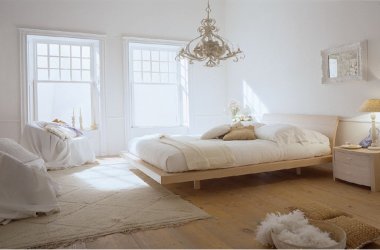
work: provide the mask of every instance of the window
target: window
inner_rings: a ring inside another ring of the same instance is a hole
[[[90,129],[96,122],[96,117],[98,116],[99,92],[99,42],[96,40],[59,37],[27,35],[28,48],[27,59],[28,65],[27,67],[29,82],[31,86],[29,96],[31,100],[29,110],[32,120],[36,120],[51,121],[56,118],[64,121],[69,124],[72,124],[72,117],[75,116],[75,123],[76,127],[80,128],[80,114],[82,117],[82,129]]]
[[[129,42],[129,81],[131,88],[131,111],[132,127],[171,127],[188,126],[188,89],[187,85],[188,71],[188,67],[186,61],[177,61],[175,58],[181,46],[173,45],[138,42]]]

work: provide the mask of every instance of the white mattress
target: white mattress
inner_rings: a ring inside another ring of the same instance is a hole
[[[256,139],[258,140],[225,141],[225,145],[230,149],[236,161],[234,167],[269,162],[307,158],[331,154],[331,150],[329,145],[316,143],[312,144],[303,144],[297,143],[284,145],[280,145],[272,141]],[[157,136],[143,136],[145,137],[134,138],[129,142],[128,149],[130,153],[151,164],[167,172],[182,172],[189,171],[183,153],[176,148],[170,145],[161,143]],[[199,137],[185,136],[177,136],[176,138],[183,140],[199,140]]]

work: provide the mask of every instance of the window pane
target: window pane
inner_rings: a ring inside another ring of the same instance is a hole
[[[72,80],[75,81],[81,81],[81,71],[79,70],[72,70]]]
[[[72,58],[72,66],[71,64],[72,69],[80,69],[81,67],[80,63],[80,59],[78,58]]]
[[[88,71],[91,67],[90,68],[91,63],[90,65],[90,59],[82,59],[82,69],[88,69]]]
[[[90,71],[86,70],[82,70],[82,81],[91,81],[91,76]]]
[[[55,44],[50,44],[49,47],[49,55],[52,56],[59,56],[59,45]]]
[[[142,71],[141,62],[142,61],[134,61],[133,64],[133,70],[136,71]]]
[[[160,74],[161,76],[161,83],[168,83],[169,82],[169,78],[167,73],[162,73]]]
[[[168,63],[166,62],[161,62],[160,65],[160,72],[168,72]]]
[[[178,112],[178,95],[177,86],[169,85],[162,86],[158,85],[135,85],[134,94],[134,111],[135,117],[134,124],[137,126],[175,126],[179,125]]]
[[[70,57],[70,46],[68,45],[62,45],[60,46],[61,50],[61,56]]]
[[[71,74],[70,70],[61,70],[61,80],[64,81],[70,81],[71,79],[70,72]]]
[[[160,81],[160,74],[158,73],[152,73],[152,82],[157,83],[161,82]]]
[[[38,69],[38,79],[41,80],[48,80],[48,70],[46,69]]]
[[[76,123],[76,127],[79,127],[79,111],[81,108],[84,128],[89,128],[91,124],[91,89],[90,84],[67,83],[63,84],[55,83],[37,83],[38,101],[38,120],[51,121],[56,118],[60,119],[71,125],[73,109],[75,109]]]
[[[142,76],[141,72],[134,72],[134,82],[138,83],[142,82]]]
[[[159,72],[159,63],[157,62],[152,62],[152,72]]]
[[[141,50],[134,50],[133,53],[133,60],[141,60],[142,59],[141,56]]]
[[[159,52],[157,51],[151,51],[151,58],[152,56],[151,60],[154,61],[159,61]]]
[[[80,57],[80,46],[71,46],[71,56],[74,57]]]
[[[168,61],[168,52],[164,51],[160,51],[160,61]]]
[[[142,59],[145,60],[150,60],[150,52],[151,51],[145,50],[143,51],[142,52]]]
[[[57,57],[50,57],[49,60],[49,68],[51,68],[58,69],[59,67],[59,58]]]
[[[89,58],[90,58],[91,54],[90,47],[86,46],[82,46],[82,57]]]
[[[37,60],[37,64],[38,68],[48,68],[48,62],[47,57],[42,56],[38,56]]]
[[[50,72],[50,76],[49,74],[50,80],[52,80],[56,81],[60,80],[60,76],[59,71],[58,69],[51,69]]]
[[[70,58],[61,58],[61,63],[60,68],[63,69],[70,69]]]
[[[149,73],[144,72],[143,75],[143,82],[148,83],[152,82],[151,81],[151,74]]]
[[[143,71],[150,71],[151,69],[150,65],[150,61],[146,62],[144,60],[143,65]]]
[[[42,44],[38,43],[37,46],[37,55],[47,55],[48,53],[47,44]]]

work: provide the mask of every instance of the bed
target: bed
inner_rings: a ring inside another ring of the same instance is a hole
[[[264,114],[262,122],[266,124],[287,124],[294,125],[298,127],[317,131],[328,137],[330,142],[328,150],[320,146],[302,147],[299,145],[293,145],[287,148],[284,155],[284,150],[278,151],[274,142],[256,140],[254,141],[239,142],[239,145],[244,144],[244,150],[239,152],[237,148],[233,148],[237,142],[228,142],[228,147],[236,154],[240,155],[238,158],[238,166],[223,168],[204,170],[193,170],[187,171],[181,158],[181,154],[175,153],[175,150],[168,145],[158,147],[157,143],[149,143],[149,140],[136,139],[131,141],[129,145],[129,152],[123,154],[125,158],[129,159],[134,166],[154,180],[162,184],[178,183],[192,181],[195,189],[199,189],[201,180],[243,175],[287,169],[297,169],[297,174],[300,174],[301,168],[314,165],[318,165],[328,163],[332,161],[332,148],[335,142],[338,120],[338,116],[312,115]],[[155,152],[152,157],[148,157],[143,153],[144,151]],[[259,146],[259,153],[254,154],[252,148]],[[265,153],[265,148],[270,149],[271,154],[267,157]],[[140,150],[136,150],[136,145],[140,146]],[[256,161],[258,157],[262,159]]]

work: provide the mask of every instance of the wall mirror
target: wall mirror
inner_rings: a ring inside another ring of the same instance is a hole
[[[353,80],[366,80],[367,60],[367,41],[360,42],[341,46],[321,51],[322,59],[322,68],[323,72],[322,83],[327,83],[348,81]]]

